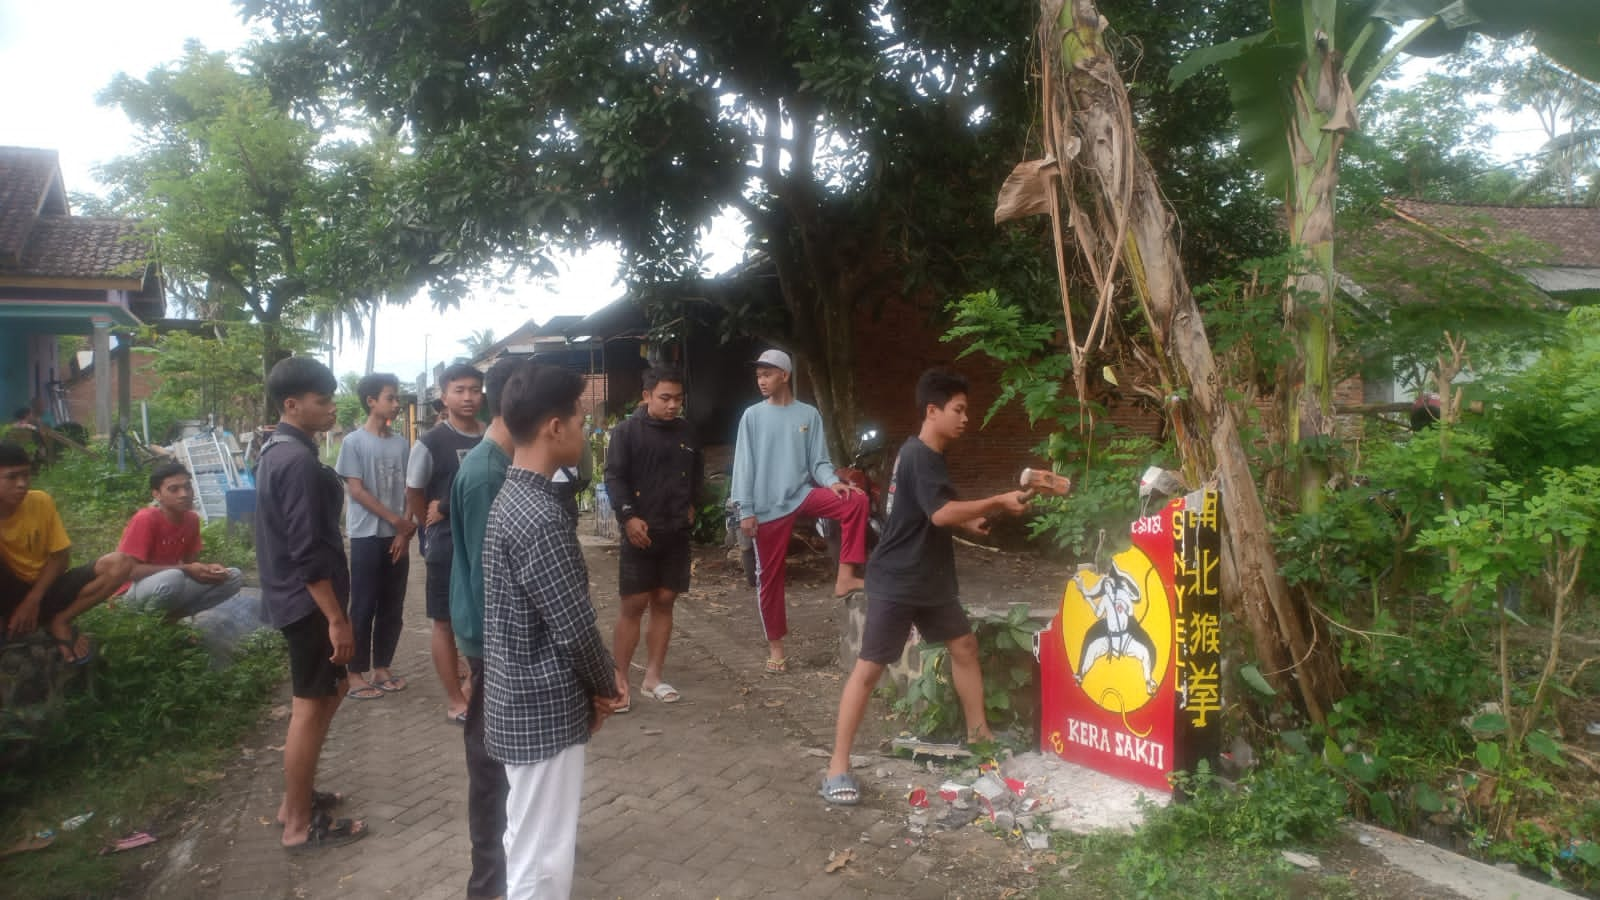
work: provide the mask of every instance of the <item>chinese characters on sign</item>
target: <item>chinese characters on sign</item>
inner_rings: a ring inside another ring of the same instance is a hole
[[[1172,502],[1158,513],[1138,519],[1130,526],[1131,547],[1114,556],[1104,573],[1085,566],[1068,583],[1059,614],[1039,638],[1043,711],[1041,746],[1065,758],[1152,788],[1169,789],[1167,774],[1213,754],[1220,725],[1220,537],[1216,491],[1203,491]]]

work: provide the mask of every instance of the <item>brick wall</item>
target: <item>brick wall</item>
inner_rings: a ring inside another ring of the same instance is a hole
[[[148,353],[136,353],[133,358],[130,379],[131,420],[136,424],[139,420],[139,402],[150,398],[164,378],[153,370],[154,356]],[[67,386],[67,403],[72,420],[93,430],[95,422],[95,385],[92,371],[73,378]],[[112,416],[116,418],[118,407],[118,366],[114,358],[110,364],[111,384]]]
[[[929,367],[943,365],[957,369],[972,382],[970,431],[949,455],[950,473],[959,492],[970,497],[1000,492],[1015,484],[1021,468],[1040,463],[1029,451],[1047,435],[1044,425],[1031,429],[1020,407],[1012,406],[998,414],[986,429],[977,427],[998,392],[999,366],[977,357],[955,361],[960,348],[937,340],[945,326],[929,312],[900,299],[891,299],[876,315],[858,314],[856,385],[862,423],[876,426],[884,433],[891,455],[903,441],[920,430],[921,414],[915,403],[915,385],[920,374]]]

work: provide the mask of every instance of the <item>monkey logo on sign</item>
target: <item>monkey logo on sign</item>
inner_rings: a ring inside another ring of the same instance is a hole
[[[1094,617],[1080,616],[1062,634],[1067,657],[1076,681],[1090,701],[1107,711],[1121,716],[1143,708],[1158,692],[1171,661],[1172,632],[1171,605],[1160,573],[1142,550],[1135,546],[1114,557],[1107,575],[1085,570],[1075,575],[1067,587],[1064,608],[1084,604]]]

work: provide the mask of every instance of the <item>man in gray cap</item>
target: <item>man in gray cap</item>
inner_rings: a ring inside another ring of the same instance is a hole
[[[738,505],[742,531],[755,540],[760,614],[769,649],[766,671],[776,673],[787,671],[783,640],[787,632],[785,595],[786,555],[794,518],[800,515],[838,520],[841,526],[841,553],[834,593],[839,599],[863,587],[869,500],[863,492],[839,479],[829,458],[819,410],[795,398],[791,383],[793,365],[789,354],[774,349],[765,351],[755,362],[758,386],[765,399],[744,412],[738,429],[730,501]]]

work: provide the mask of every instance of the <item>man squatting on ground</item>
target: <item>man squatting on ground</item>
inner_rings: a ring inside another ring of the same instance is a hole
[[[958,501],[946,467],[945,451],[965,432],[969,384],[960,374],[935,369],[923,373],[918,382],[916,400],[924,416],[919,434],[905,440],[892,473],[887,528],[865,572],[868,608],[860,655],[841,695],[833,753],[820,792],[829,803],[853,805],[860,801],[861,787],[849,770],[849,751],[874,689],[885,667],[901,658],[913,625],[926,641],[946,643],[952,666],[952,677],[966,721],[968,740],[993,740],[986,720],[978,644],[958,597],[952,530],[959,529],[978,535],[988,533],[988,516],[1024,513],[1029,495],[1019,490],[972,501]]]
[[[346,664],[354,652],[354,634],[348,614],[350,575],[340,524],[344,488],[337,473],[320,462],[314,436],[330,429],[336,421],[336,379],[327,367],[307,356],[280,360],[267,375],[268,399],[281,414],[275,432],[262,448],[257,466],[257,504],[255,538],[262,597],[262,618],[285,635],[288,651],[293,697],[284,753],[285,793],[278,813],[284,848],[295,850],[337,846],[365,837],[365,822],[332,818],[331,811],[341,798],[313,791],[314,777],[329,727],[347,688]]]
[[[489,756],[484,740],[484,592],[483,547],[490,509],[504,482],[514,448],[501,413],[505,384],[513,373],[533,363],[506,357],[495,364],[485,378],[485,397],[491,419],[483,440],[464,457],[451,490],[449,506],[453,547],[450,587],[451,623],[457,647],[468,662],[470,682],[464,740],[468,780],[467,810],[472,866],[466,892],[467,898],[492,898],[506,894],[505,830],[508,787],[504,767]]]
[[[678,702],[681,694],[661,678],[671,634],[675,597],[688,589],[691,575],[691,531],[701,479],[701,451],[690,424],[681,417],[685,398],[684,376],[678,369],[658,367],[646,372],[643,382],[643,401],[633,414],[615,427],[607,454],[604,481],[623,534],[619,552],[620,608],[614,631],[614,652],[619,678],[624,681],[639,640],[643,616],[648,608],[647,661],[641,685],[644,695],[666,703]]]
[[[93,651],[89,639],[79,633],[74,623],[77,617],[108,597],[128,579],[134,560],[119,552],[108,553],[92,563],[74,568],[70,564],[70,540],[51,496],[42,491],[31,490],[32,459],[28,451],[14,442],[0,442],[0,633],[7,640],[23,638],[42,626],[47,631],[68,663],[81,666],[92,659]]]
[[[514,444],[511,469],[491,509],[484,539],[486,743],[491,757],[505,765],[508,787],[504,841],[508,900],[566,898],[571,891],[586,741],[606,718],[627,701],[627,683],[616,676],[615,665],[599,632],[588,592],[588,574],[572,521],[558,503],[550,478],[559,466],[576,464],[587,443],[577,403],[585,385],[580,374],[557,367],[531,366],[513,373],[504,390],[500,413]]]
[[[374,372],[359,380],[356,393],[367,413],[365,423],[343,439],[334,469],[343,479],[350,499],[346,507],[346,527],[349,540],[351,595],[350,609],[355,645],[348,669],[356,683],[346,696],[362,700],[377,699],[406,688],[406,682],[390,669],[403,628],[403,609],[410,565],[409,544],[417,525],[406,516],[406,476],[410,447],[405,438],[390,429],[400,407],[397,376]]]
[[[792,362],[787,353],[768,349],[755,362],[758,386],[765,400],[745,410],[738,428],[729,501],[739,505],[742,533],[755,539],[759,608],[765,636],[769,644],[768,672],[786,672],[783,639],[787,632],[785,596],[786,556],[794,518],[800,515],[839,520],[841,527],[841,554],[834,594],[838,599],[863,586],[861,568],[866,562],[866,536],[870,501],[863,491],[839,480],[829,458],[819,410],[796,399],[791,384]]]
[[[431,657],[446,694],[448,719],[464,726],[467,706],[450,619],[450,573],[453,550],[449,512],[449,493],[461,460],[482,440],[483,427],[476,417],[482,401],[483,374],[470,365],[456,364],[445,369],[439,381],[445,418],[421,437],[411,451],[406,480],[408,511],[422,532],[422,545],[426,568],[425,612],[432,623]]]
[[[163,613],[170,623],[217,606],[237,595],[242,587],[242,570],[197,561],[203,548],[199,517],[193,509],[195,495],[192,477],[183,464],[174,461],[158,464],[150,475],[149,484],[155,505],[138,510],[130,519],[120,539],[118,551],[134,559],[130,585],[123,596],[129,606]]]

